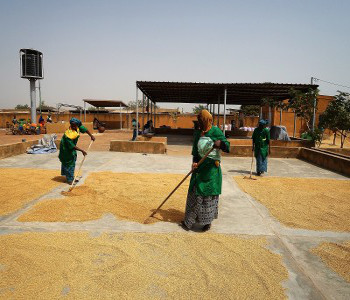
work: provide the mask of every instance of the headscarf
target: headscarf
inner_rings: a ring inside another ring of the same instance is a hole
[[[75,118],[71,118],[70,123],[71,124],[75,124],[79,127],[82,126],[82,123],[79,119]]]
[[[264,126],[268,124],[269,123],[268,120],[261,119],[260,121],[259,119],[259,126]]]
[[[65,135],[70,139],[73,140],[79,137],[80,133],[79,127],[83,125],[82,124],[80,120],[76,118],[71,118],[70,123],[71,125],[74,124],[78,127],[76,131],[71,129],[71,127],[65,131]]]
[[[213,119],[212,115],[208,111],[204,109],[205,110],[201,110],[198,116],[201,120],[203,125],[202,132],[205,133],[209,131],[212,127]]]

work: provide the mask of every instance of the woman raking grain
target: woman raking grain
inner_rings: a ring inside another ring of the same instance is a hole
[[[218,215],[218,203],[221,192],[222,184],[221,160],[220,151],[229,152],[230,148],[230,144],[225,137],[222,131],[217,127],[212,125],[213,121],[212,115],[206,110],[202,110],[198,116],[199,130],[195,130],[192,152],[193,160],[192,168],[196,170],[191,176],[186,205],[185,219],[181,224],[185,231],[189,229],[196,223],[203,226],[203,231],[209,230],[212,222]],[[213,146],[214,149],[199,167],[197,164],[200,160]]]
[[[83,150],[76,146],[81,132],[82,133],[87,133],[91,137],[92,142],[96,138],[91,134],[87,128],[82,125],[81,121],[73,117],[70,121],[70,127],[65,132],[60,142],[60,147],[59,158],[61,162],[61,175],[66,176],[67,183],[71,185],[74,178],[74,173],[77,156],[77,151],[81,151],[84,156],[88,154]]]

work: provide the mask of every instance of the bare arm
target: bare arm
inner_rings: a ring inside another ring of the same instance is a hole
[[[86,132],[90,137],[92,141],[95,141],[96,138],[94,137],[92,133],[88,130]]]

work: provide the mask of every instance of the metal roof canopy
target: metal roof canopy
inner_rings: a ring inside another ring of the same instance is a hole
[[[103,100],[87,99],[83,99],[85,105],[85,103],[87,103],[95,107],[128,107],[124,102],[117,100]]]
[[[266,97],[271,97],[277,100],[284,100],[289,98],[290,90],[293,89],[306,92],[309,89],[316,89],[319,85],[309,84],[288,84],[272,83],[268,82],[264,83],[205,83],[173,82],[136,81],[136,85],[149,99],[156,103],[160,102],[175,103],[191,103],[214,104],[218,103],[218,97],[223,98],[226,88],[227,94],[226,104],[238,105],[242,104],[247,105],[260,105],[262,99]]]

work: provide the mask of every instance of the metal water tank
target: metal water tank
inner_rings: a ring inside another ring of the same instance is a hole
[[[36,79],[43,79],[43,56],[42,52],[32,49],[21,49],[20,51],[21,73],[21,78]]]

